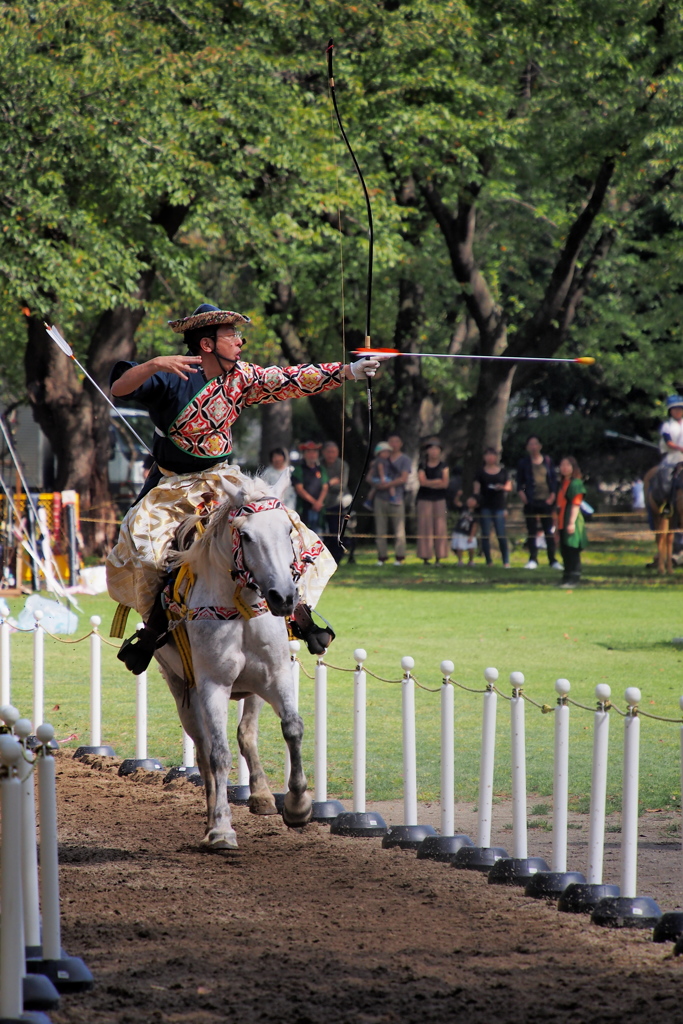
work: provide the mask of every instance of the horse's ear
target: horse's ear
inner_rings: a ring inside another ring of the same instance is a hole
[[[244,500],[243,485],[222,477],[221,484],[227,496],[229,504],[234,508],[239,507],[244,504]]]
[[[275,483],[266,485],[264,480],[264,485],[267,489],[266,493],[270,496],[274,497],[282,501],[290,482],[290,475],[289,466],[281,471]]]

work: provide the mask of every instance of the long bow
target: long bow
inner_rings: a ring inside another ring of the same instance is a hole
[[[328,80],[334,111],[341,135],[350,155],[363,190],[366,205],[368,225],[368,255],[365,332],[364,345],[365,349],[370,349],[371,339],[372,279],[373,275],[374,227],[370,199],[360,166],[353,151],[343,125],[337,102],[333,71],[333,55],[334,41],[330,40],[327,47]],[[371,378],[367,377],[368,440],[363,467],[350,503],[341,521],[338,539],[341,543],[366,476],[372,452],[373,426],[372,399],[372,385]]]

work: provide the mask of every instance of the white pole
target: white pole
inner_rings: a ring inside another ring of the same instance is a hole
[[[247,762],[240,752],[238,755],[238,769],[237,786],[249,786],[249,771]],[[244,699],[237,701],[237,722],[238,726],[242,719],[244,712]]]
[[[314,754],[315,802],[327,802],[327,668],[320,658],[316,663],[314,688],[315,696],[315,750]]]
[[[554,782],[553,787],[553,847],[551,867],[552,872],[567,873],[567,840],[569,783],[568,778],[569,764],[568,760],[569,742],[569,707],[566,699],[570,689],[570,682],[565,679],[557,679],[555,685],[558,698],[555,714]]]
[[[404,671],[402,685],[403,762],[404,798],[404,825],[413,826],[418,825],[417,802],[415,704],[415,689],[411,671],[414,667],[414,661],[412,657],[406,656],[401,659],[401,666]]]
[[[147,674],[144,670],[140,675],[136,676],[136,746],[135,758],[139,760],[147,759]]]
[[[32,722],[34,734],[43,721],[44,705],[44,630],[41,624],[43,613],[39,608],[34,613],[35,624],[33,642],[33,717]]]
[[[23,936],[22,887],[21,868],[21,784],[16,772],[22,756],[21,746],[15,738],[5,734],[0,737],[0,761],[3,767],[0,782],[0,796],[2,816],[2,841],[0,859],[0,901],[2,908],[2,927],[0,931],[0,1018],[19,1019],[23,1009],[23,977],[25,970],[25,960]]]
[[[26,749],[26,740],[32,730],[32,725],[29,719],[19,719],[14,726],[14,733],[20,740],[24,749],[24,754],[19,764],[22,792],[22,819],[21,823],[22,843],[22,881],[24,940],[26,947],[40,947],[40,916],[38,890],[38,869],[35,804],[34,770],[35,756]]]
[[[297,712],[299,705],[300,671],[298,659],[298,654],[301,645],[298,640],[289,640],[290,660],[294,701]],[[291,771],[291,759],[288,746],[285,743],[284,772],[284,790],[286,793],[289,789],[289,779]]]
[[[638,801],[640,720],[637,711],[637,706],[641,699],[641,691],[635,687],[630,687],[624,692],[628,706],[624,724],[624,749],[622,819],[622,854],[620,894],[622,898],[636,898],[637,892]]]
[[[589,830],[589,853],[587,879],[588,884],[602,884],[604,847],[609,731],[609,713],[605,705],[611,694],[611,688],[606,684],[599,684],[595,689],[595,694],[598,701],[598,708],[594,716],[593,753]]]
[[[195,748],[194,743],[189,735],[183,730],[182,732],[183,754],[183,767],[193,767],[195,764]]]
[[[98,616],[92,616],[90,620],[92,631],[90,639],[90,745],[96,747],[101,745],[101,638],[98,631],[102,619]]]
[[[497,668],[490,667],[485,670],[484,674],[487,685],[483,703],[482,738],[480,764],[480,776],[478,810],[478,847],[483,848],[491,848],[492,810],[493,784],[496,730],[497,696],[494,687],[499,675]]]
[[[510,676],[510,683],[513,689],[513,695],[510,703],[511,713],[512,796],[513,834],[513,858],[526,859],[528,855],[527,842],[526,768],[525,747],[525,702],[521,692],[525,676],[520,672],[512,672]]]
[[[356,662],[356,669],[354,673],[354,713],[353,736],[353,811],[357,813],[364,813],[366,809],[366,698],[367,691],[366,676],[363,665],[367,657],[367,652],[360,648],[355,650],[353,655]]]
[[[10,651],[10,625],[4,615],[0,624],[0,705],[5,705],[10,703],[11,695],[11,674]]]
[[[454,759],[455,755],[454,742],[454,687],[449,678],[454,669],[454,663],[450,661],[441,661],[440,670],[444,678],[441,689],[441,767],[440,790],[441,814],[441,835],[452,837],[455,833],[455,812]]]
[[[43,745],[38,751],[39,806],[40,826],[40,899],[42,911],[42,938],[43,958],[47,960],[59,960],[61,956],[61,938],[58,867],[57,814],[56,794],[55,761],[48,747],[49,741],[54,737],[54,729],[47,722],[37,729],[36,735]]]

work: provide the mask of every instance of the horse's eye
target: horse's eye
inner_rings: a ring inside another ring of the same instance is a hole
[[[251,542],[252,538],[250,537],[248,533],[241,532],[241,538],[242,542]]]

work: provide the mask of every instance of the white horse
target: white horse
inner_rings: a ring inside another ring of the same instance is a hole
[[[244,478],[239,487],[226,482],[227,501],[213,513],[206,530],[187,551],[176,556],[175,563],[187,563],[197,577],[188,602],[191,614],[205,615],[207,609],[230,609],[235,607],[236,577],[250,581],[237,597],[261,614],[227,620],[212,618],[188,618],[186,625],[191,646],[196,688],[189,691],[189,707],[181,659],[173,643],[168,643],[155,654],[177,704],[182,725],[196,745],[198,766],[205,783],[207,803],[207,828],[202,844],[209,849],[237,848],[227,791],[231,757],[226,732],[229,700],[245,699],[244,713],[238,729],[238,744],[250,770],[250,811],[260,814],[277,814],[275,803],[257,753],[258,715],[266,700],[281,719],[281,729],[290,752],[291,772],[282,816],[289,826],[302,826],[311,819],[312,803],[301,761],[303,721],[296,711],[285,620],[298,601],[297,566],[301,553],[292,539],[292,524],[286,511],[261,478]]]

